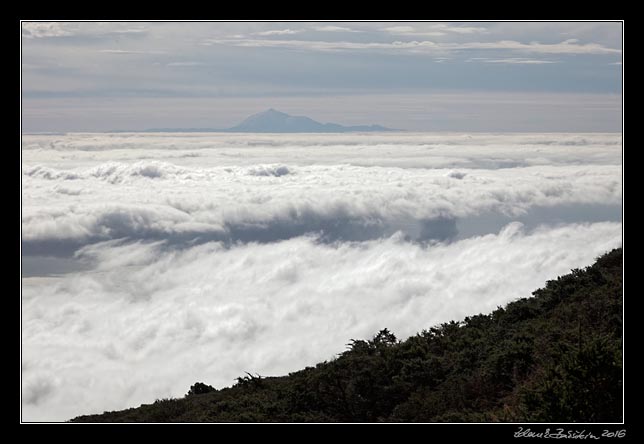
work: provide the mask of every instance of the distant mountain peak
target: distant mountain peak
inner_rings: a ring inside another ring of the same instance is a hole
[[[327,123],[323,124],[305,116],[293,116],[277,110],[272,107],[264,111],[251,115],[239,124],[226,130],[228,132],[264,132],[287,133],[297,133],[320,132],[324,133],[364,131],[368,132],[379,131],[396,131],[377,125],[370,125],[348,126],[332,123]]]
[[[277,110],[273,108],[270,108],[266,110],[255,114],[252,116],[289,116],[289,115],[283,112]]]

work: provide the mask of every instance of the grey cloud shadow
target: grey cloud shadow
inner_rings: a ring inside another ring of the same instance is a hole
[[[103,217],[103,226],[108,228],[109,235],[92,236],[81,239],[60,239],[22,240],[22,277],[53,275],[92,268],[87,259],[75,257],[75,253],[84,246],[100,242],[118,239],[143,242],[164,241],[161,248],[167,250],[182,249],[209,242],[220,242],[229,249],[236,245],[255,242],[263,244],[280,241],[308,234],[316,236],[316,241],[321,243],[350,242],[366,241],[390,236],[398,231],[402,231],[408,241],[421,242],[432,240],[437,241],[448,241],[457,235],[456,219],[445,217],[419,220],[387,221],[376,219],[368,219],[352,216],[341,210],[322,215],[309,210],[291,217],[275,218],[263,222],[227,223],[223,230],[207,232],[199,231],[170,232],[152,229],[134,229],[118,217]]]
[[[318,242],[329,243],[347,241],[365,241],[390,236],[401,229],[411,241],[420,241],[435,240],[446,241],[457,235],[456,219],[447,217],[441,217],[419,220],[388,221],[376,218],[372,219],[359,218],[338,212],[328,215],[321,215],[314,212],[305,212],[293,218],[280,218],[259,224],[226,225],[228,235],[228,239],[219,239],[227,243],[241,242],[245,243],[249,242],[268,243],[287,239],[313,233],[317,235]]]
[[[490,212],[466,218],[460,218],[457,222],[458,233],[456,240],[464,239],[469,237],[498,232],[504,226],[511,222],[517,221],[523,223],[525,230],[530,231],[541,225],[556,225],[577,223],[622,222],[622,206],[607,204],[569,204],[549,207],[541,206],[532,207],[523,215],[511,216]]]
[[[22,241],[23,277],[49,275],[83,270],[92,267],[85,259],[76,258],[74,254],[79,248],[98,242],[121,239],[125,242],[141,241],[145,242],[164,241],[160,248],[167,251],[187,248],[209,242],[220,242],[227,248],[252,242],[263,244],[281,241],[304,235],[314,235],[317,243],[359,242],[388,237],[400,231],[406,241],[415,243],[450,242],[476,236],[497,233],[507,224],[514,221],[522,222],[527,232],[541,225],[554,225],[572,223],[586,223],[622,220],[621,205],[574,204],[551,207],[534,207],[521,216],[510,216],[491,212],[464,218],[442,216],[417,220],[410,217],[388,220],[356,216],[341,208],[324,214],[313,211],[301,211],[259,222],[226,223],[220,231],[193,231],[173,232],[157,229],[134,227],[121,217],[106,216],[102,222],[109,235],[95,236],[82,239],[50,239]]]

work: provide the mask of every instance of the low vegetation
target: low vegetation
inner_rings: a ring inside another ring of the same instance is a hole
[[[532,297],[517,300],[487,315],[480,314],[433,327],[401,342],[385,328],[370,340],[351,340],[346,351],[333,360],[280,377],[265,377],[249,374],[239,378],[234,386],[218,390],[201,382],[194,384],[184,398],[158,400],[154,403],[122,411],[76,417],[73,422],[493,422],[620,422],[622,418],[622,249],[616,249],[599,258],[594,265],[547,282],[545,288],[535,291]]]

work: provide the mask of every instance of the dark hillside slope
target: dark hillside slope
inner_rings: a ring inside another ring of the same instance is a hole
[[[116,412],[76,417],[75,422],[307,422],[373,422],[382,421],[429,422],[620,422],[622,418],[622,249],[616,249],[599,258],[594,265],[547,282],[545,288],[534,291],[533,297],[516,300],[488,315],[478,315],[432,327],[400,343],[386,328],[369,341],[353,340],[339,358],[280,377],[244,376],[232,387],[218,390],[201,383],[195,384],[184,398],[159,400],[151,404]]]

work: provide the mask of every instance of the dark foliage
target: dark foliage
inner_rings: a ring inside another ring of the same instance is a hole
[[[534,297],[517,300],[487,315],[480,314],[433,327],[401,342],[386,328],[370,340],[351,340],[347,350],[333,360],[280,377],[262,377],[248,373],[232,387],[219,390],[197,382],[183,399],[158,400],[153,404],[127,410],[74,418],[78,422],[378,422],[620,422],[622,418],[622,249],[617,249],[599,258],[594,265],[547,282],[546,287],[533,293]]]
[[[198,382],[191,386],[186,396],[196,395],[200,395],[208,393],[215,391],[215,390],[212,386],[199,382]]]

